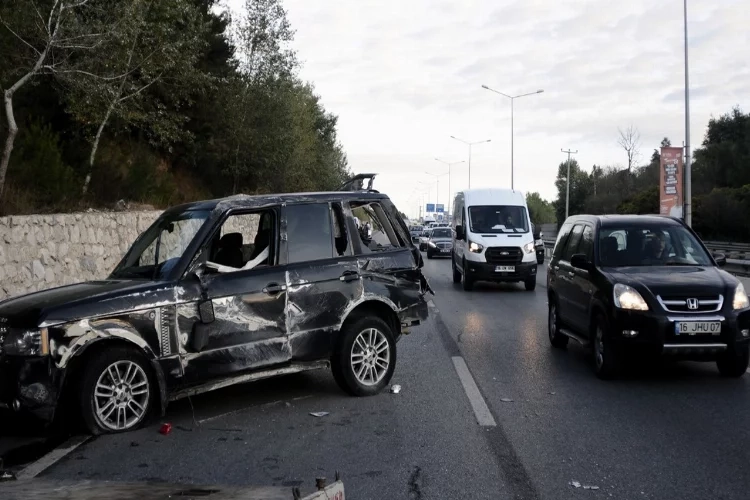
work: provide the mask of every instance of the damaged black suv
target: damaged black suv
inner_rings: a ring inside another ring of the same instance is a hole
[[[168,209],[135,241],[108,279],[55,288],[0,302],[0,404],[52,420],[62,401],[73,402],[91,433],[118,432],[137,428],[151,411],[163,415],[168,401],[241,382],[331,366],[336,382],[347,392],[358,397],[376,394],[390,382],[396,363],[396,343],[407,328],[428,318],[425,295],[430,289],[421,271],[422,260],[399,213],[387,196],[371,189],[373,174],[358,176],[338,192],[259,196],[242,196],[192,203]],[[369,222],[368,231],[361,231],[357,223]],[[361,188],[365,178],[370,178],[368,189]]]

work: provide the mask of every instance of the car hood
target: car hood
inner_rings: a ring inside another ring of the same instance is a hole
[[[435,242],[452,242],[452,238],[450,237],[440,237],[438,238],[431,238],[430,241]]]
[[[673,295],[681,296],[690,295],[702,296],[722,294],[726,296],[738,283],[736,279],[724,271],[712,266],[639,266],[637,267],[609,268],[607,270],[615,282],[647,288],[654,295],[666,296]]]
[[[164,305],[176,301],[175,288],[168,283],[140,280],[102,280],[75,284],[49,289],[16,297],[0,302],[0,318],[6,318],[11,325],[27,327],[59,324],[80,319]]]
[[[534,243],[533,235],[529,232],[527,233],[500,233],[496,234],[484,233],[471,233],[467,235],[467,240],[479,244],[486,248],[491,247],[522,247],[529,243]]]

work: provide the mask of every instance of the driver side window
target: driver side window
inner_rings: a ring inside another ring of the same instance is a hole
[[[226,219],[210,243],[207,268],[213,271],[224,273],[276,265],[276,252],[277,218],[274,210],[263,210],[265,211],[248,212],[232,214]]]

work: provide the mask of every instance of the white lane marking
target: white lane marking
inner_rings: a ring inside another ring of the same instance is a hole
[[[91,436],[76,436],[71,438],[50,452],[20,471],[16,475],[17,479],[31,479],[37,476],[60,460],[90,439]]]
[[[479,390],[477,385],[468,368],[464,359],[460,356],[453,356],[452,360],[456,371],[475,414],[476,419],[480,426],[492,427],[496,426],[496,422]]]

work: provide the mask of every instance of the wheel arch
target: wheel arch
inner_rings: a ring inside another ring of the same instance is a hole
[[[373,298],[367,298],[356,305],[346,314],[339,330],[339,332],[343,331],[348,325],[364,317],[371,315],[381,318],[385,321],[391,329],[394,336],[394,340],[397,340],[401,333],[401,324],[398,315],[396,306],[391,302],[380,298],[371,297]]]

